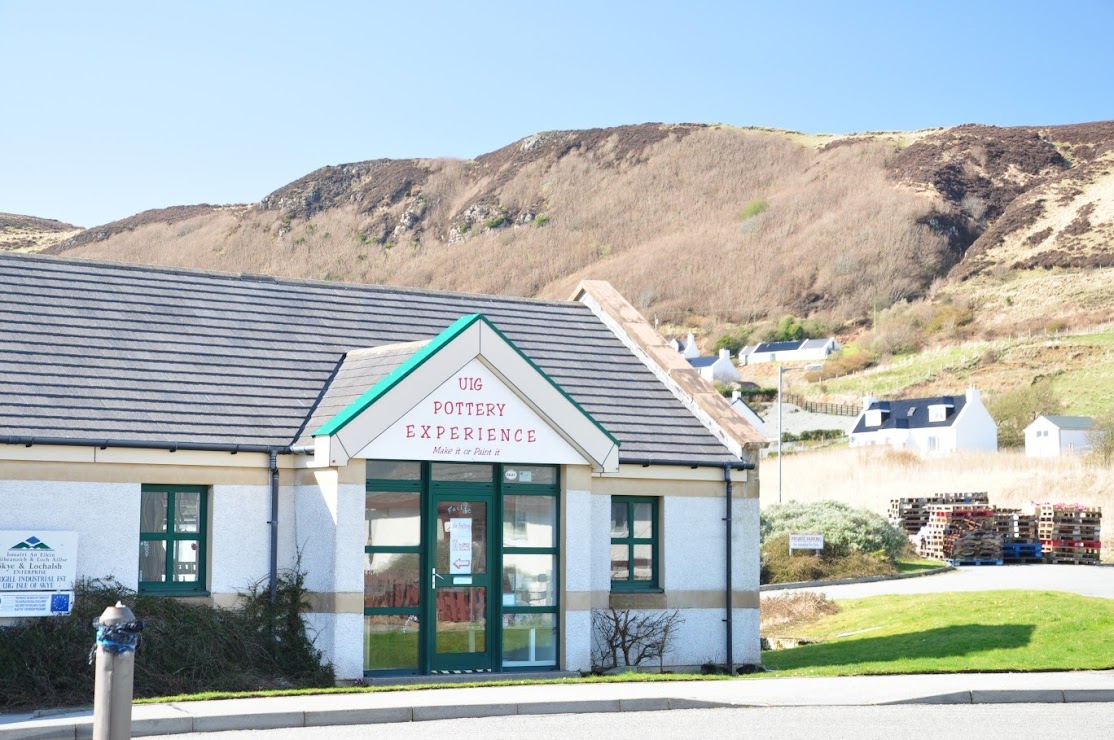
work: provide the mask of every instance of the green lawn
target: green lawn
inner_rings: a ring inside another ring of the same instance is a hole
[[[841,601],[842,611],[793,631],[794,636],[826,638],[822,643],[763,653],[763,664],[783,675],[835,676],[876,674],[1103,669],[1114,668],[1114,601],[1055,592],[996,591],[988,592],[887,596]]]
[[[933,570],[944,567],[948,564],[939,560],[915,558],[902,559],[898,558],[895,563],[899,574],[915,573]]]

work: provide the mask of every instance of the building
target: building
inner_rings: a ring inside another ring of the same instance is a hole
[[[1093,441],[1094,420],[1089,417],[1042,415],[1024,430],[1026,456],[1031,457],[1055,457],[1063,455],[1080,454],[1090,451]]]
[[[857,419],[850,435],[850,446],[888,445],[898,448],[905,448],[926,455],[958,451],[997,451],[997,425],[981,401],[980,392],[970,387],[963,396],[883,401],[868,396],[864,401],[864,410]]]
[[[690,667],[713,659],[738,664],[759,662],[758,498],[757,450],[765,441],[606,283],[585,281],[570,301],[545,301],[110,264],[0,253],[0,373],[0,532],[76,534],[77,577],[113,577],[129,588],[231,607],[244,586],[300,562],[311,597],[307,621],[341,680],[388,673],[586,669],[591,665],[593,609],[678,610],[684,619],[665,664]]]
[[[703,378],[709,382],[730,383],[736,383],[740,381],[738,369],[732,360],[728,349],[721,349],[718,356],[700,356],[693,358],[687,358],[690,365],[698,371]]]
[[[749,405],[738,390],[734,390],[732,394],[731,405],[758,433],[768,440],[776,441],[776,429],[774,430],[772,438],[770,431],[768,431],[765,423],[762,419]]]
[[[740,382],[740,377],[737,367],[731,359],[730,351],[722,348],[717,356],[702,356],[698,347],[693,333],[689,333],[685,342],[675,338],[668,341],[667,346],[681,354],[700,374],[707,381],[727,384]]]
[[[810,339],[762,343],[746,346],[739,352],[739,364],[745,365],[772,362],[824,361],[830,354],[839,350],[840,346],[833,336],[826,339]]]

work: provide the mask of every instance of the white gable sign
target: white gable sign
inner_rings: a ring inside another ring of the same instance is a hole
[[[375,459],[430,460],[434,461],[584,464],[586,459],[570,445],[540,416],[478,359],[473,359],[353,457]]]

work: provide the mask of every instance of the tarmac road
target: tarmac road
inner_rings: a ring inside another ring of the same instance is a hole
[[[915,594],[971,591],[1014,590],[1059,591],[1114,600],[1114,567],[1073,565],[1029,564],[1016,565],[960,567],[948,572],[922,577],[854,584],[821,586],[794,590],[822,593],[832,600],[859,598],[891,594]],[[763,590],[762,597],[788,592],[787,589]]]

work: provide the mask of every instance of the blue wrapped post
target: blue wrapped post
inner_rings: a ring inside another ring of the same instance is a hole
[[[114,606],[109,606],[93,624],[97,630],[96,641],[96,666],[93,733],[94,740],[125,740],[131,737],[131,713],[134,678],[134,654],[143,625],[128,607],[120,601]]]

